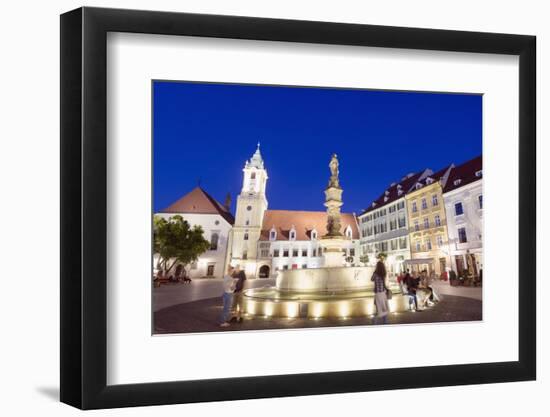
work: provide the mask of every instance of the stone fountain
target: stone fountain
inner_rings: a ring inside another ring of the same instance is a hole
[[[343,190],[339,181],[339,164],[337,155],[333,153],[329,166],[331,175],[325,193],[325,206],[327,210],[326,234],[322,236],[319,242],[323,249],[324,264],[323,268],[297,269],[280,271],[276,280],[276,286],[249,290],[244,293],[244,305],[245,313],[256,316],[299,317],[319,318],[334,317],[346,318],[354,316],[365,316],[374,314],[373,291],[373,282],[370,280],[375,267],[344,267],[344,249],[347,239],[341,232],[341,211]],[[390,302],[390,310],[395,311],[403,311],[408,309],[408,299],[400,294],[396,287],[395,295]]]

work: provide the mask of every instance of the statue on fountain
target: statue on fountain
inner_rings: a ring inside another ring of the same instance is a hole
[[[342,197],[343,190],[340,186],[339,179],[339,162],[336,154],[333,154],[330,161],[329,166],[331,174],[328,184],[328,186],[325,190],[325,207],[327,207],[327,233],[323,238],[333,238],[342,236],[341,230],[341,217],[340,208],[343,204]]]

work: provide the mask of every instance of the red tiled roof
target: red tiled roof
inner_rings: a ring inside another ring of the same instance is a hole
[[[482,171],[482,156],[480,155],[453,168],[450,173],[448,180],[443,190],[444,194],[445,193],[464,186],[471,183],[482,179],[482,175],[480,176],[476,176],[476,172]],[[459,180],[459,183],[454,184]]]
[[[312,229],[316,230],[320,239],[326,232],[327,213],[323,211],[302,211],[280,210],[267,210],[264,216],[260,240],[269,240],[269,234],[273,226],[277,233],[277,240],[288,240],[292,226],[296,231],[296,240],[310,240]],[[351,227],[353,239],[359,239],[359,234],[356,219],[354,214],[346,213],[342,213],[341,223],[342,225],[341,231],[342,235],[349,224]]]
[[[185,213],[208,214],[220,214],[231,226],[234,222],[234,217],[227,209],[200,187],[197,187],[165,209],[160,212],[165,213]]]

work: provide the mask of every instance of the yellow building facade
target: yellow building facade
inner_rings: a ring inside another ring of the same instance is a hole
[[[411,255],[411,260],[407,262],[407,269],[419,272],[425,270],[430,274],[435,273],[437,278],[451,266],[451,262],[448,242],[447,223],[445,207],[443,199],[443,189],[448,178],[452,165],[417,182],[413,188],[405,197],[406,201],[409,230],[409,236]]]

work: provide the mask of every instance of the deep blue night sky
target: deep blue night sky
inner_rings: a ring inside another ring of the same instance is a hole
[[[360,212],[382,193],[387,186],[408,173],[428,167],[435,171],[452,162],[461,163],[482,153],[482,97],[478,95],[445,94],[218,84],[154,81],[154,211],[161,210],[194,188],[200,178],[202,187],[221,203],[229,191],[233,196],[233,207],[240,191],[245,160],[251,157],[259,140],[268,175],[267,194],[270,209],[323,210],[324,191],[329,175],[328,163],[332,153],[338,153],[345,212]]]

